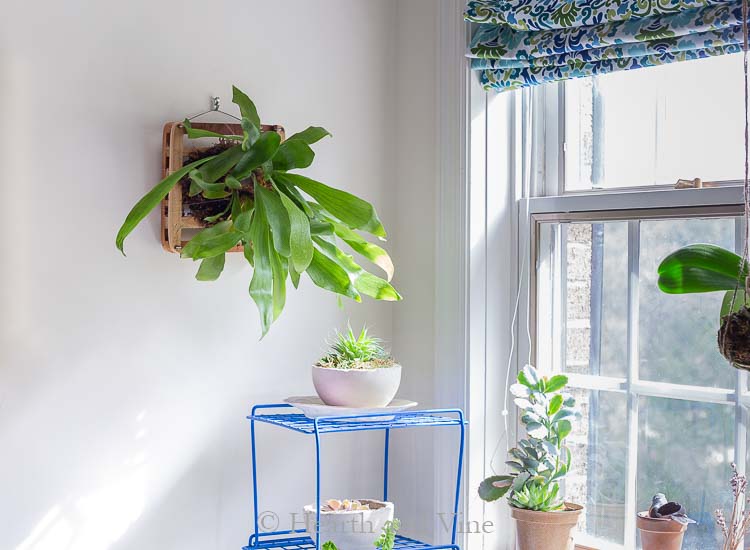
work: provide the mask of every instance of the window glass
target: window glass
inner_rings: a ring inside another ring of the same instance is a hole
[[[566,349],[564,371],[569,372],[617,377],[625,377],[627,369],[627,340],[628,228],[626,222],[568,224],[565,233],[565,253]]]
[[[586,505],[581,527],[587,536],[602,542],[633,548],[636,540],[635,513],[648,507],[654,493],[660,492],[683,503],[701,525],[689,527],[685,550],[718,547],[712,513],[718,506],[730,507],[728,479],[735,449],[746,454],[746,440],[735,431],[742,417],[731,393],[695,391],[695,387],[733,389],[746,381],[717,353],[716,338],[722,294],[666,295],[657,288],[657,266],[667,254],[688,243],[709,242],[734,250],[741,220],[735,217],[669,217],[658,219],[631,218],[626,221],[543,221],[538,229],[536,284],[536,338],[537,363],[569,374],[571,391],[581,407],[582,419],[575,427],[569,442],[574,466],[565,484],[566,498]],[[634,506],[627,510],[627,479],[636,479]],[[636,369],[628,368],[629,342],[637,360]],[[629,285],[631,274],[638,273],[637,285]],[[628,433],[629,419],[638,430]],[[638,323],[629,331],[631,320]]]
[[[743,76],[741,55],[728,55],[707,59],[567,81],[565,86],[565,189],[573,191],[655,185],[674,185],[678,179],[701,178],[705,181],[741,180],[743,168]]]
[[[578,526],[581,530],[602,540],[624,545],[627,443],[626,434],[627,398],[625,394],[610,392],[573,389],[571,393],[575,398],[582,414],[581,420],[577,423],[568,440],[572,455],[571,471],[565,479],[565,493],[568,500],[585,505],[585,512]]]
[[[644,507],[656,492],[663,492],[672,500],[679,501],[699,524],[688,527],[682,550],[702,550],[721,547],[721,535],[714,521],[714,510],[720,507],[731,508],[731,497],[728,483],[731,473],[730,467],[734,453],[734,411],[731,405],[692,402],[682,400],[647,397],[640,397],[639,408],[637,500]]]
[[[657,268],[662,259],[671,252],[685,245],[696,242],[713,243],[734,251],[735,235],[735,219],[646,220],[640,223],[639,356],[640,378],[650,380],[700,386],[733,388],[735,374],[718,351],[716,337],[723,293],[672,295],[661,292],[657,285]]]

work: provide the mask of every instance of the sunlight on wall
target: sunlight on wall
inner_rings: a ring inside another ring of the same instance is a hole
[[[116,472],[111,475],[111,482],[84,496],[72,499],[64,505],[55,505],[42,519],[23,542],[15,550],[105,550],[123,536],[127,530],[141,515],[144,509],[146,491],[146,452],[139,451],[123,463],[124,472]],[[136,419],[138,429],[134,437],[135,441],[143,440],[147,433],[146,429],[140,427],[147,413],[143,410]]]

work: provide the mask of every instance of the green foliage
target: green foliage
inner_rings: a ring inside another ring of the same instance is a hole
[[[381,534],[374,544],[379,550],[393,550],[397,533],[400,528],[400,520],[396,519],[385,523]],[[327,541],[322,546],[322,550],[339,550],[332,541]]]
[[[393,365],[393,361],[384,347],[380,339],[369,335],[367,328],[363,327],[357,336],[350,326],[347,331],[343,333],[339,332],[330,347],[330,352],[318,362],[319,366],[343,369],[360,368],[373,368],[389,366]]]
[[[570,470],[571,452],[563,443],[572,430],[571,420],[581,417],[575,407],[575,400],[563,391],[568,381],[565,375],[557,375],[550,378],[541,377],[533,367],[527,365],[518,375],[517,382],[510,389],[520,410],[520,416],[528,437],[519,441],[518,446],[509,451],[510,459],[506,463],[512,472],[508,475],[498,475],[487,478],[479,485],[479,496],[486,501],[495,501],[507,494],[510,505],[520,508],[544,511],[556,510],[562,508],[562,501],[558,499],[559,482]]]
[[[393,550],[395,544],[395,540],[397,532],[400,528],[400,522],[397,518],[391,521],[387,521],[384,525],[383,530],[379,538],[375,541],[375,546],[381,550]]]
[[[679,249],[666,257],[660,264],[658,268],[658,286],[663,292],[674,294],[697,293],[734,290],[740,280],[740,288],[744,287],[744,280],[748,273],[747,265],[740,269],[741,259],[737,254],[716,245],[704,244],[692,244]]]
[[[305,272],[314,284],[328,291],[360,301],[363,294],[379,300],[399,301],[402,297],[389,282],[393,274],[393,263],[385,250],[369,242],[358,231],[383,239],[386,234],[373,206],[362,198],[288,171],[309,167],[316,155],[310,146],[331,135],[325,128],[311,126],[282,142],[278,133],[262,129],[256,106],[244,92],[233,86],[233,102],[238,105],[242,118],[243,136],[226,135],[193,128],[188,119],[183,122],[188,138],[219,138],[236,144],[219,153],[194,162],[162,180],[133,207],[118,233],[115,245],[122,251],[125,239],[149,212],[157,208],[162,200],[182,178],[190,178],[190,196],[200,195],[207,200],[218,199],[229,200],[224,211],[203,219],[210,226],[197,233],[180,252],[182,257],[202,261],[196,277],[200,281],[215,281],[223,271],[226,252],[238,245],[242,246],[245,260],[254,268],[249,293],[259,309],[263,336],[282,312],[286,299],[286,279],[290,278],[295,288],[299,285],[300,275]],[[387,280],[371,274],[340,248],[338,238],[355,252],[385,271]]]

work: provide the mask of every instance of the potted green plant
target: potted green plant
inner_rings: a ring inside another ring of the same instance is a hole
[[[400,528],[400,522],[397,518],[392,520],[386,521],[378,538],[374,542],[371,547],[375,547],[379,550],[393,550],[395,547],[396,537],[397,533]],[[339,550],[335,543],[331,539],[322,545],[322,550]],[[345,545],[340,548],[345,548]]]
[[[168,175],[135,204],[117,234],[116,246],[122,252],[126,238],[178,183],[187,183],[190,196],[201,196],[208,201],[223,201],[224,209],[203,219],[210,225],[197,233],[181,250],[181,257],[201,262],[196,278],[202,281],[216,280],[224,268],[226,252],[240,246],[253,271],[249,292],[259,311],[263,336],[280,315],[285,305],[287,278],[297,289],[301,274],[306,273],[316,285],[328,291],[360,301],[362,294],[378,300],[400,300],[401,296],[389,282],[393,274],[393,263],[385,250],[365,239],[359,231],[384,240],[386,232],[373,206],[365,200],[294,172],[312,165],[315,154],[310,146],[331,134],[323,128],[312,126],[283,141],[277,131],[263,131],[255,105],[245,93],[234,86],[233,101],[241,111],[243,136],[225,135],[203,129],[194,129],[188,119],[182,123],[189,139],[218,138],[223,144],[204,151],[182,168]],[[368,272],[339,246],[339,241],[385,271],[386,280]]]
[[[378,407],[385,407],[392,401],[399,387],[401,379],[401,366],[397,364],[384,347],[380,339],[369,335],[367,328],[363,327],[357,336],[349,326],[348,331],[337,334],[327,354],[312,367],[312,377],[317,394],[326,405],[357,408]]]
[[[342,500],[332,499],[321,506],[319,531],[321,540],[329,541],[339,548],[353,550],[372,550],[394,523],[394,503],[371,499],[353,500],[346,499]],[[315,539],[316,517],[315,504],[304,506],[306,528],[311,537]]]
[[[662,292],[673,294],[725,292],[720,314],[720,326],[717,337],[719,351],[735,367],[750,371],[750,311],[747,306],[747,297],[748,265],[736,254],[719,246],[708,244],[691,244],[675,251],[663,259],[658,268],[658,286]]]
[[[520,419],[526,430],[527,438],[519,440],[518,446],[509,451],[511,460],[506,462],[513,473],[506,475],[495,475],[484,480],[479,487],[479,496],[486,501],[496,501],[507,494],[512,516],[516,521],[517,543],[519,550],[566,550],[572,547],[572,533],[583,510],[581,505],[565,502],[560,496],[560,482],[570,470],[571,454],[564,442],[572,430],[572,421],[581,415],[576,409],[573,397],[562,392],[569,380],[563,375],[557,375],[550,378],[540,376],[534,367],[528,365],[517,375],[518,382],[510,388],[520,412]]]

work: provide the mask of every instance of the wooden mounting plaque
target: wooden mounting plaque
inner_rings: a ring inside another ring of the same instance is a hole
[[[162,245],[165,250],[172,253],[178,253],[188,241],[182,239],[182,229],[200,229],[211,225],[203,220],[184,213],[182,187],[178,182],[161,203],[161,229],[160,233]],[[162,162],[162,179],[182,168],[185,154],[189,149],[185,149],[185,140],[186,130],[181,122],[169,122],[164,125],[163,133]],[[194,122],[191,126],[196,129],[202,129],[227,135],[243,135],[241,124],[219,123],[202,123]],[[285,136],[284,128],[277,125],[261,125],[261,131],[276,131],[284,140]],[[242,246],[237,246],[229,252],[242,252]]]

